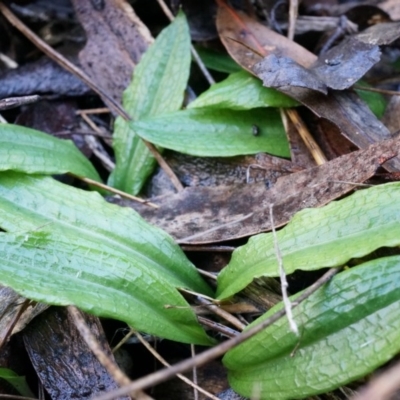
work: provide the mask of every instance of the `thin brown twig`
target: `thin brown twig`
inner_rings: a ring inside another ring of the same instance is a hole
[[[127,386],[97,397],[92,400],[111,400],[115,398],[137,390],[141,390],[160,383],[174,376],[179,373],[189,370],[195,365],[200,366],[222,355],[232,348],[242,343],[271,325],[285,315],[285,310],[281,309],[267,319],[243,332],[239,335],[232,338],[200,354],[193,358],[187,359],[176,364],[167,369],[164,369],[148,375],[133,382]],[[328,281],[341,269],[339,268],[331,268],[319,279],[302,293],[292,304],[293,309]]]
[[[89,178],[77,176],[72,174],[71,175],[84,182],[119,195],[126,198],[157,209],[159,208],[159,206],[153,203],[135,196],[131,195],[127,193],[114,188],[102,183],[96,181]]]
[[[110,112],[109,108],[101,107],[99,108],[89,109],[77,110],[76,113],[77,115],[88,114],[109,114]]]
[[[3,2],[0,2],[0,10],[7,20],[29,39],[35,46],[46,54],[50,58],[67,70],[79,78],[96,93],[101,96],[110,109],[114,111],[117,114],[123,116],[127,121],[131,118],[124,109],[100,86],[96,83],[82,70],[56,51],[39,37],[18,18],[9,8],[5,6]]]
[[[293,40],[294,38],[295,33],[296,23],[298,12],[298,0],[290,0],[289,11],[289,26],[287,34],[287,36],[289,40]]]
[[[214,84],[215,82],[214,78],[212,76],[203,62],[197,51],[193,45],[191,45],[191,52],[194,59],[205,78],[210,85]],[[174,16],[166,4],[164,0],[157,0],[160,6],[167,17],[171,22],[173,21],[175,17]]]
[[[162,364],[167,367],[170,367],[170,364],[151,346],[143,337],[140,333],[133,330],[132,331],[133,333],[144,347]],[[197,384],[181,374],[177,374],[177,377],[186,383],[190,386],[204,394],[214,400],[219,400],[219,399],[204,389],[197,385]]]
[[[0,10],[9,22],[14,26],[51,59],[64,68],[79,78],[96,93],[103,98],[103,100],[112,111],[127,121],[131,120],[130,116],[119,103],[114,100],[109,94],[96,83],[82,70],[56,51],[39,37],[31,30],[7,7],[0,1]],[[162,168],[170,178],[173,184],[179,192],[184,188],[170,167],[165,161],[155,147],[146,140],[142,139],[144,143]]]
[[[310,133],[296,110],[292,109],[287,109],[286,112],[288,116],[297,129],[302,139],[316,161],[317,165],[321,165],[325,163],[327,159],[315,140]]]
[[[28,104],[31,104],[36,102],[40,99],[40,95],[27,95],[29,96],[11,97],[3,99],[0,100],[0,111],[1,111],[17,107]]]
[[[383,89],[368,87],[358,85],[354,85],[353,88],[357,90],[373,92],[381,93],[382,94],[399,96],[400,95],[400,91],[387,90]]]
[[[220,308],[220,307],[205,299],[200,297],[197,297],[196,302],[200,303],[201,305],[205,306],[216,315],[223,319],[229,323],[240,331],[242,331],[245,327],[245,325],[241,323],[238,319],[228,312]]]
[[[115,381],[115,382],[121,386],[129,385],[131,381],[128,377],[118,366],[116,362],[107,355],[96,338],[91,332],[80,311],[74,306],[68,306],[68,311],[75,325],[85,342],[101,364]],[[136,392],[131,394],[134,398],[142,400],[152,400],[152,398],[142,392]]]

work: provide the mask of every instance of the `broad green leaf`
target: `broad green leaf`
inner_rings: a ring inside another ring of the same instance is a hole
[[[255,77],[246,71],[242,71],[231,74],[228,78],[223,81],[213,85],[190,104],[188,108],[200,108],[205,107],[224,108],[238,110],[244,110],[265,107],[293,107],[299,104],[296,101],[274,89],[264,87],[260,79]]]
[[[25,379],[25,377],[21,376],[20,376],[13,371],[9,369],[5,368],[0,368],[0,379],[4,379],[5,380],[11,385],[23,396],[27,397],[36,398],[36,397],[32,392],[29,387]]]
[[[98,290],[102,293],[106,291],[105,286],[110,285],[116,297],[109,300],[115,305],[118,301],[118,294],[122,287],[128,287],[133,297],[144,288],[143,297],[138,297],[134,307],[134,312],[122,293],[121,301],[137,319],[146,323],[148,303],[153,305],[151,297],[157,297],[157,301],[173,305],[178,304],[176,298],[170,296],[162,297],[163,293],[175,293],[175,287],[184,287],[200,292],[212,295],[211,291],[171,237],[163,231],[146,223],[138,214],[129,208],[123,208],[107,203],[99,194],[87,192],[64,185],[50,178],[31,176],[8,172],[0,175],[0,227],[16,235],[34,232],[45,234],[49,249],[54,248],[59,243],[57,250],[70,258],[68,253],[78,254],[83,264],[90,263],[90,258],[96,254],[97,267],[90,273],[90,268],[84,278],[96,280],[104,278]],[[159,321],[157,327],[139,328],[160,336],[177,340],[199,342],[202,334],[204,344],[208,339],[197,324],[198,337],[189,339],[188,332],[194,328],[175,327],[182,332],[182,338]],[[69,275],[68,269],[59,269],[55,277],[64,284],[68,281],[72,291],[79,279],[74,277],[80,270],[84,270],[85,266],[76,264]],[[96,312],[100,315],[98,297],[94,296],[91,303],[86,299],[74,304],[88,311],[95,308]],[[170,310],[157,309],[153,312],[159,315],[164,314],[166,320],[172,314]],[[39,290],[45,290],[44,286],[39,284],[37,295],[30,298],[43,301]],[[43,264],[42,279],[49,274],[49,265]],[[188,307],[185,311],[189,322],[193,321],[194,316]],[[149,288],[150,283],[154,290],[160,290],[158,297]],[[121,311],[121,319],[127,320],[122,314],[126,315],[127,309]],[[82,285],[89,285],[89,281],[82,278]],[[6,278],[4,273],[0,273],[0,282]],[[22,287],[11,286],[22,293]],[[107,316],[111,311],[105,308],[104,312]],[[14,250],[19,247],[15,243]],[[62,271],[67,274],[63,278]],[[72,295],[71,302],[76,298]],[[133,290],[137,286],[143,287]]]
[[[123,94],[123,106],[134,121],[149,116],[175,111],[181,108],[189,75],[191,59],[190,48],[190,33],[184,13],[180,12],[172,24],[162,31],[152,46],[148,49],[135,69],[133,80]],[[136,136],[129,123],[118,116],[114,128],[113,143],[116,159],[116,166],[109,179],[109,185],[136,195],[141,189],[145,181],[154,168],[155,160],[140,138]]]
[[[210,49],[198,46],[195,47],[201,59],[207,68],[217,71],[227,73],[232,73],[237,72],[241,70],[241,68],[228,54],[217,51]]]
[[[21,126],[10,124],[0,124],[0,171],[13,170],[33,174],[61,174],[70,172],[78,176],[90,178],[100,182],[100,177],[92,165],[88,160],[76,147],[71,140],[62,140],[45,133],[32,129]]]
[[[289,329],[287,318],[283,317],[274,324],[257,335],[227,353],[223,361],[228,370],[229,381],[235,391],[246,397],[256,394],[260,395],[259,399],[297,399],[330,391],[366,375],[395,356],[400,350],[400,255],[374,260],[343,272],[335,277],[292,311],[299,327],[300,337],[295,336]],[[266,319],[282,307],[280,303],[250,325],[246,329]]]
[[[140,260],[121,254],[117,255],[113,249],[98,241],[87,240],[83,234],[78,238],[66,230],[65,234],[57,237],[39,231],[17,236],[13,234],[4,233],[0,234],[0,283],[10,287],[23,296],[39,302],[55,305],[74,305],[91,314],[123,321],[138,330],[172,340],[207,345],[212,343],[198,323],[196,318],[189,305],[176,289],[153,268],[150,261],[147,266]],[[166,305],[173,305],[171,309],[166,309]]]
[[[315,270],[326,267],[332,267],[342,265],[352,258],[361,257],[383,246],[395,246],[400,245],[400,183],[391,183],[364,190],[361,190],[342,200],[333,202],[324,207],[315,209],[305,209],[295,215],[286,227],[277,232],[277,238],[283,261],[285,271],[288,275],[297,269],[306,270]],[[251,237],[247,244],[234,251],[230,263],[219,273],[217,293],[220,299],[229,297],[243,289],[256,277],[265,276],[275,277],[279,276],[279,272],[272,233],[266,233]]]
[[[191,109],[140,120],[131,123],[132,129],[141,137],[157,145],[180,152],[198,156],[219,156],[223,157],[258,153],[264,152],[283,157],[290,157],[289,149],[284,129],[278,111],[274,109],[256,109],[243,111],[204,109]],[[257,126],[258,136],[253,136],[253,126]]]

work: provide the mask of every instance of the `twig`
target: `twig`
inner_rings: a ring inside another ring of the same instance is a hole
[[[289,298],[287,290],[288,286],[286,275],[284,269],[282,255],[279,246],[275,228],[273,216],[273,204],[269,204],[269,210],[271,226],[272,234],[274,242],[275,252],[278,264],[281,284],[282,297],[289,325],[292,332],[299,336],[299,332],[298,327],[293,317],[292,309],[292,305]]]
[[[30,29],[7,7],[0,1],[0,10],[8,21],[29,39],[35,46],[46,54],[46,55],[64,68],[78,77],[89,87],[96,93],[101,96],[111,110],[112,109],[116,114],[123,116],[127,121],[131,118],[124,109],[100,86],[96,83],[81,69],[75,65],[55,50],[40,38]]]
[[[229,222],[209,229],[205,231],[194,234],[181,239],[178,239],[177,241],[178,245],[180,243],[185,243],[189,240],[191,240],[208,234],[223,228],[236,224],[245,220],[253,216],[254,212],[252,212],[248,214],[235,220]]]
[[[199,322],[204,326],[205,326],[214,331],[218,332],[223,335],[229,338],[236,337],[240,332],[237,331],[231,328],[219,323],[198,315],[197,317]]]
[[[106,354],[86,323],[79,310],[74,306],[68,306],[68,312],[72,318],[77,329],[88,346],[100,363],[120,386],[130,385],[131,381],[112,359]],[[151,397],[143,393],[138,393],[136,392],[132,394],[134,398],[142,400],[151,400]]]
[[[211,85],[215,83],[214,79],[201,59],[197,51],[193,45],[191,45],[191,51],[192,55],[198,66],[201,71],[209,84]],[[166,4],[164,0],[157,0],[157,1],[165,14],[170,21],[173,21],[175,17],[174,16]]]
[[[130,115],[125,111],[121,105],[117,102],[103,89],[96,83],[82,70],[56,51],[41,39],[10,11],[11,10],[0,1],[0,10],[9,22],[14,26],[38,47],[42,51],[50,58],[58,64],[79,78],[96,93],[103,98],[103,100],[112,111],[127,121],[131,120]],[[144,143],[156,159],[160,166],[170,178],[179,192],[183,187],[172,170],[162,157],[154,146],[146,140],[142,139]]]
[[[158,151],[156,147],[153,144],[142,138],[142,140],[160,166],[167,175],[177,190],[178,192],[183,190],[184,188],[183,186],[172,169],[167,163]]]
[[[354,85],[353,88],[357,90],[373,92],[381,93],[382,94],[399,96],[400,95],[400,91],[387,90],[383,89],[368,87],[358,85]]]
[[[289,40],[293,40],[295,32],[296,22],[297,17],[298,13],[298,0],[290,0],[289,11],[289,26],[287,34],[287,36]]]
[[[195,386],[193,386],[194,394],[194,400],[198,400],[199,397],[197,388],[195,387],[199,385],[198,384],[197,367],[195,366],[193,366],[192,371],[192,380]],[[194,358],[196,354],[195,351],[195,347],[192,343],[190,346],[191,353],[191,357]]]
[[[77,176],[73,174],[70,175],[72,175],[78,179],[84,182],[119,195],[126,198],[149,206],[157,209],[159,206],[153,203],[135,196],[131,195],[127,193],[114,188],[102,183],[96,181],[89,178]]]
[[[170,365],[152,346],[145,340],[141,334],[133,330],[132,331],[138,339],[143,346],[162,364],[167,367],[170,367]],[[177,374],[178,379],[179,378],[190,386],[196,389],[207,396],[214,400],[219,400],[219,399],[199,386],[183,375],[179,374]]]
[[[110,112],[111,111],[107,108],[103,107],[99,108],[89,109],[77,110],[76,113],[77,115],[88,114],[109,114]]]
[[[240,331],[242,331],[245,327],[245,325],[243,324],[236,318],[228,312],[222,309],[218,306],[203,298],[199,297],[197,297],[196,301],[202,305],[205,306],[216,315],[217,315],[222,318]]]
[[[232,348],[242,343],[271,325],[285,315],[285,309],[281,309],[267,319],[243,332],[237,336],[230,339],[214,347],[199,354],[193,358],[187,359],[176,364],[167,369],[161,370],[148,375],[133,382],[127,386],[97,397],[92,400],[111,400],[117,397],[122,396],[133,391],[141,390],[151,386],[156,385],[174,376],[179,373],[189,370],[195,365],[200,366],[222,355]],[[328,281],[341,269],[339,268],[331,268],[317,281],[303,292],[292,304],[293,309]]]
[[[327,160],[324,154],[314,139],[301,119],[297,111],[293,109],[287,109],[286,112],[290,119],[297,129],[301,137],[314,158],[317,164],[320,165],[324,164]]]
[[[36,102],[40,99],[40,95],[28,95],[30,96],[13,97],[2,99],[0,101],[0,109],[1,111],[21,106],[22,105],[31,104]]]

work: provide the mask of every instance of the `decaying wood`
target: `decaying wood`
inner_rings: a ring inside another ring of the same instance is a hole
[[[82,339],[66,309],[58,308],[51,308],[33,321],[22,333],[27,351],[41,382],[53,400],[60,400],[90,398],[117,388],[116,384]],[[98,318],[86,315],[85,319],[91,330],[106,352],[113,360],[113,356],[107,342]]]

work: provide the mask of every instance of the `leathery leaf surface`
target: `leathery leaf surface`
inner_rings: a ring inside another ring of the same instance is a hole
[[[72,141],[59,139],[48,134],[32,129],[12,124],[6,124],[0,123],[0,171],[11,170],[33,174],[61,174],[70,172],[78,176],[90,178],[100,182],[100,178],[94,167],[82,153],[77,148]]]
[[[0,283],[9,286],[26,297],[52,304],[74,304],[89,312],[122,320],[141,330],[162,337],[184,342],[210,344],[210,341],[198,323],[191,309],[175,287],[183,287],[210,295],[211,291],[181,250],[165,232],[148,224],[133,210],[108,204],[100,195],[67,186],[50,178],[8,172],[0,174],[0,227],[9,232],[2,234],[0,258]],[[181,309],[163,309],[166,304],[184,307]]]
[[[294,318],[299,327],[300,337],[291,332],[286,317],[280,318],[277,322],[254,337],[225,354],[223,361],[229,372],[228,375],[230,383],[237,392],[247,397],[257,393],[260,399],[297,399],[329,391],[364,376],[389,360],[400,351],[400,256],[393,256],[370,261],[341,273],[335,277],[293,310]],[[283,306],[281,302],[246,328],[247,329],[267,318]]]
[[[313,209],[305,209],[296,214],[286,227],[277,232],[277,238],[286,274],[290,274],[297,269],[306,270],[315,270],[325,267],[333,267],[342,265],[352,258],[362,257],[383,246],[395,246],[400,245],[400,183],[390,183],[359,191],[346,198],[339,201],[335,201],[324,207]],[[264,276],[279,277],[279,272],[272,233],[266,233],[251,237],[247,244],[236,249],[229,264],[221,272],[218,277],[217,295],[220,300],[229,297],[243,289],[256,277]]]
[[[286,136],[279,113],[276,109],[256,109],[240,111],[224,109],[202,108],[195,108],[143,119],[130,123],[133,130],[141,137],[159,146],[180,152],[196,156],[225,157],[240,155],[253,154],[264,152],[283,157],[289,157],[290,153]],[[256,128],[257,135],[253,135]]]

